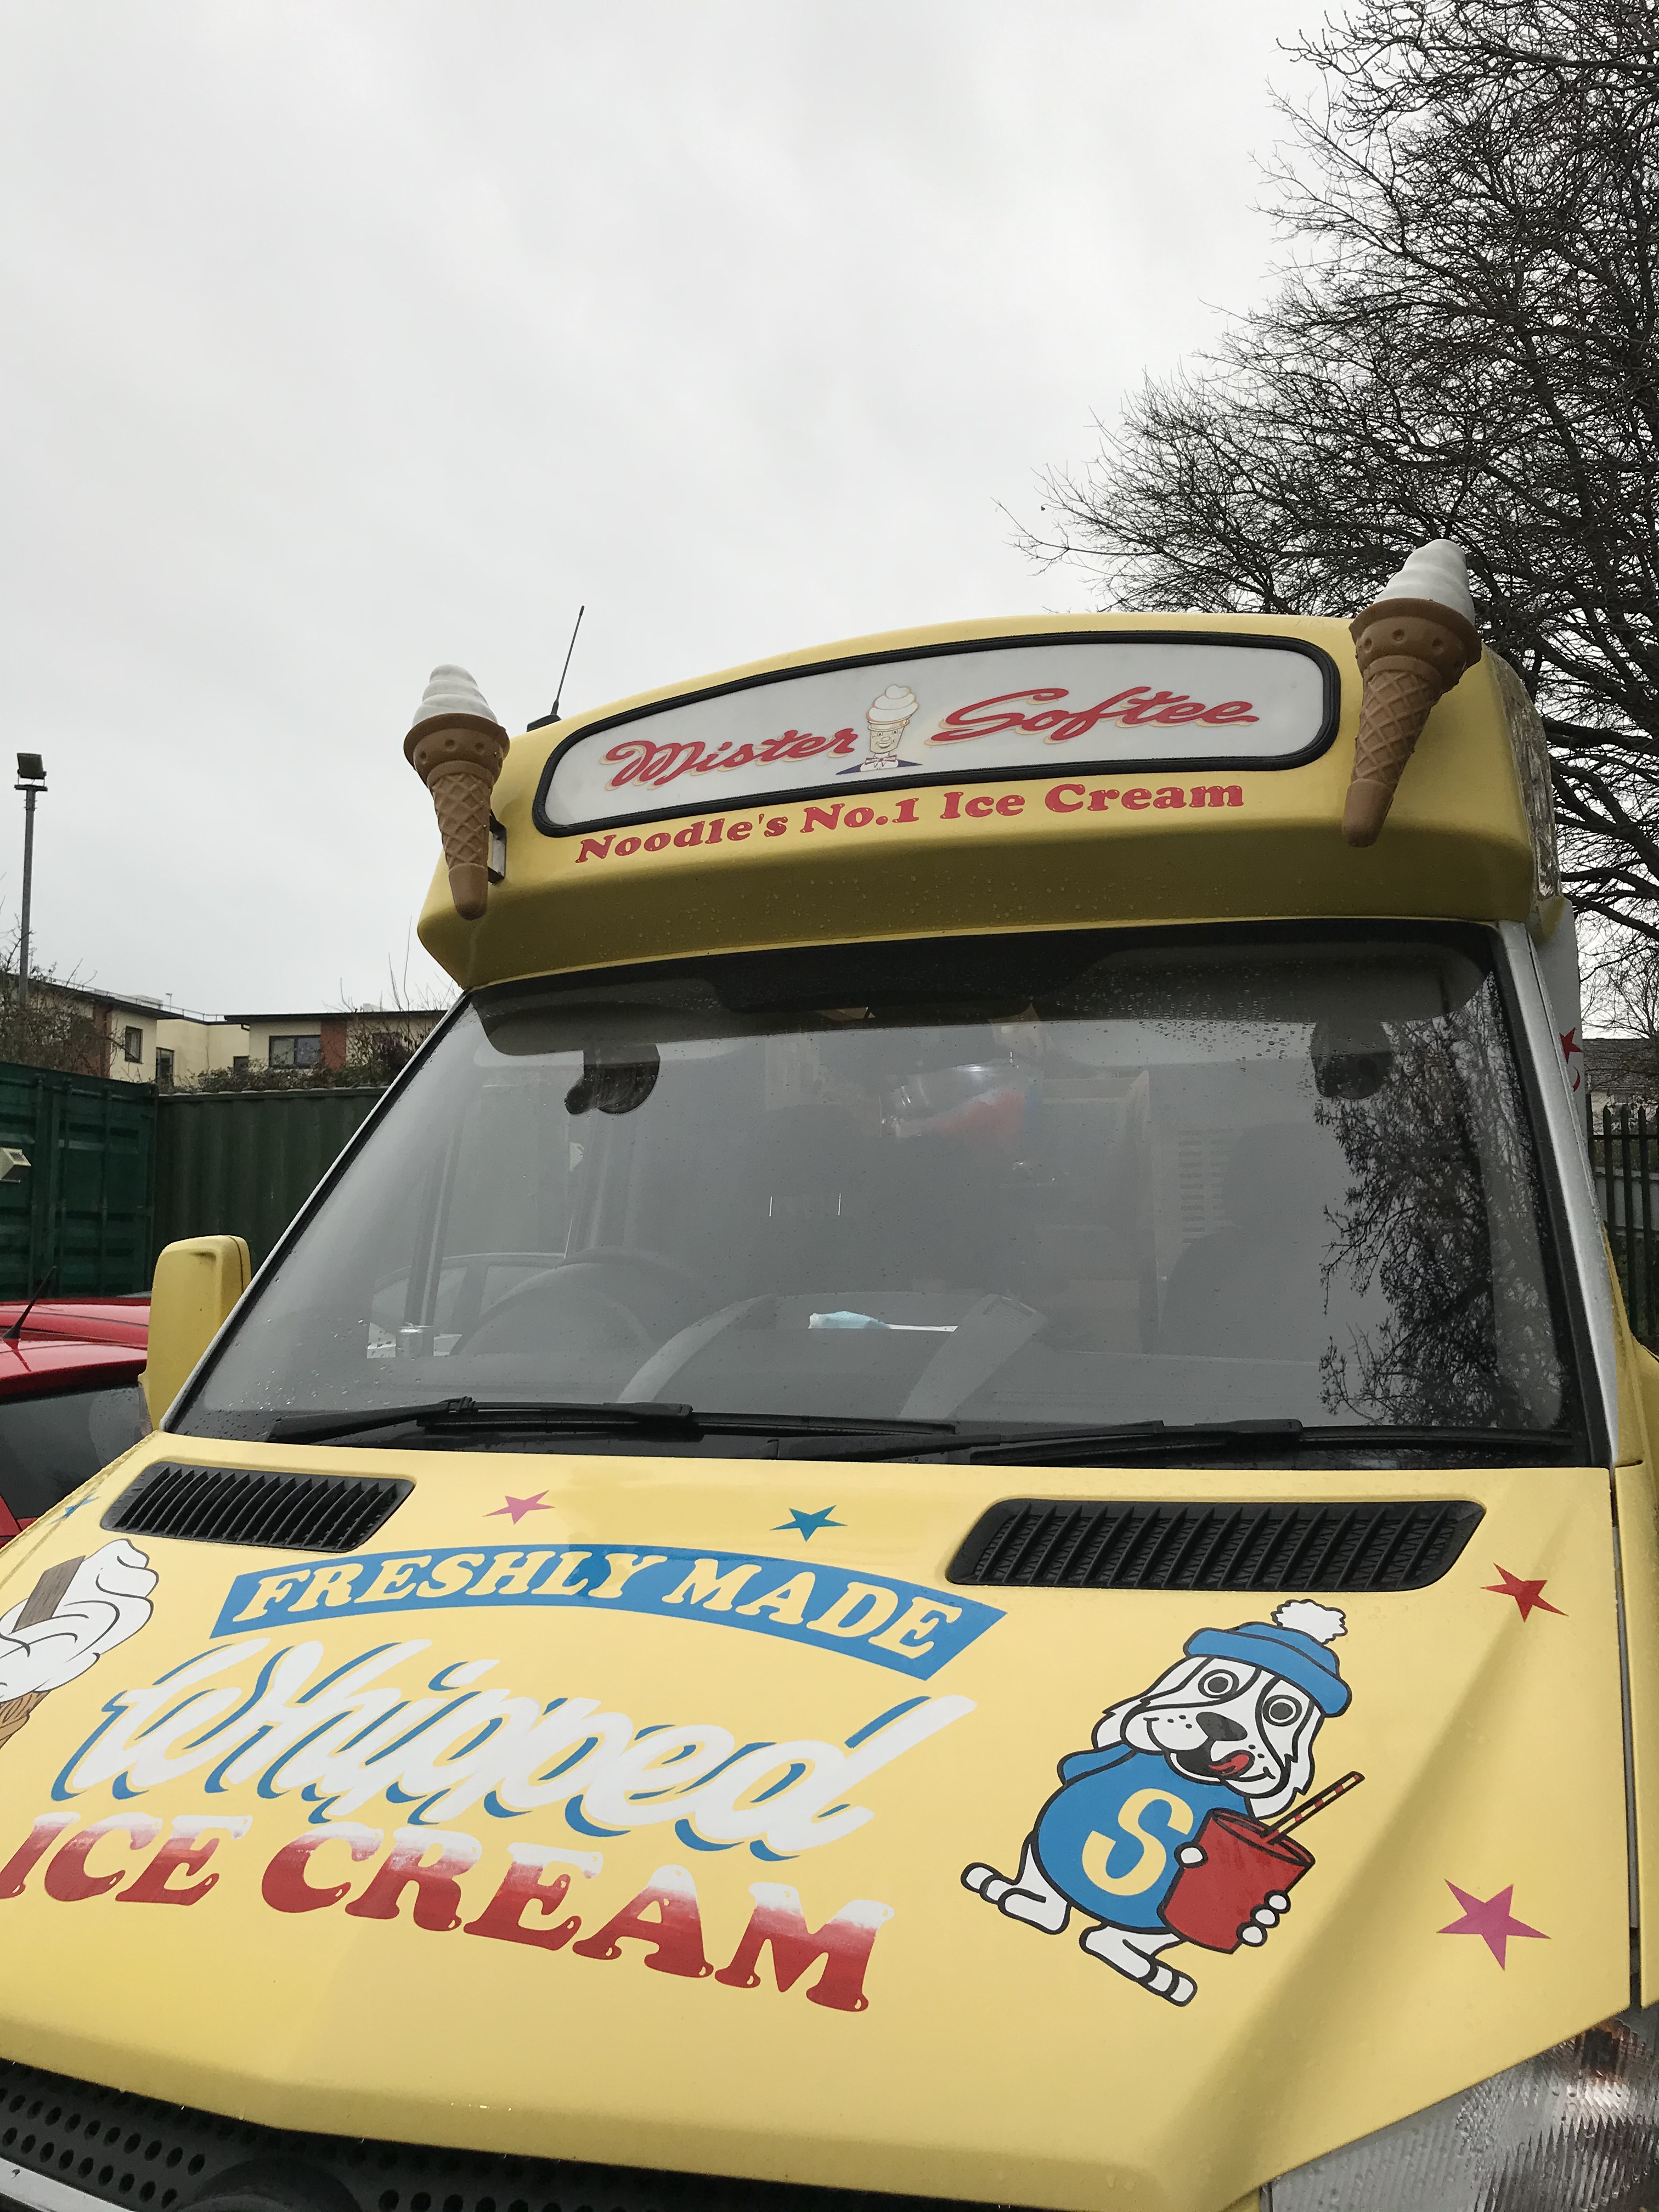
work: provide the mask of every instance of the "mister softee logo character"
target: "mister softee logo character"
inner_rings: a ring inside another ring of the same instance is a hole
[[[1200,1630],[1187,1641],[1182,1659],[1140,1693],[1107,1710],[1094,1732],[1092,1748],[1066,1756],[1059,1767],[1061,1786],[1040,1810],[1013,1877],[975,1863],[961,1876],[968,1889],[1008,1916],[1048,1935],[1063,1933],[1074,1910],[1097,1922],[1080,1936],[1082,1949],[1156,1995],[1182,2006],[1195,1994],[1195,1981],[1157,1956],[1182,1941],[1221,1952],[1260,1945],[1290,1908],[1289,1890],[1314,1861],[1286,1832],[1364,1778],[1352,1773],[1283,1818],[1313,1783],[1313,1743],[1325,1720],[1342,1715],[1352,1696],[1329,1646],[1346,1628],[1340,1611],[1302,1600],[1279,1607],[1270,1621]]]

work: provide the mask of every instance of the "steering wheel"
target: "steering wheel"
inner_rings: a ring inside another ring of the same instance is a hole
[[[553,1305],[571,1296],[624,1319],[641,1347],[648,1349],[661,1339],[662,1330],[653,1330],[649,1317],[638,1312],[626,1293],[612,1296],[599,1285],[611,1270],[634,1271],[654,1277],[674,1294],[672,1305],[678,1311],[688,1290],[702,1301],[705,1310],[721,1303],[721,1291],[706,1275],[663,1255],[622,1247],[600,1247],[575,1255],[513,1289],[492,1306],[453,1348],[452,1356],[491,1348],[484,1340],[502,1323],[531,1318],[526,1309]],[[598,1271],[598,1281],[589,1271]]]

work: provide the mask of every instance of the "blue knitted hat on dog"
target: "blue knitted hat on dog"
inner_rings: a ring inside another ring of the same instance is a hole
[[[1351,1702],[1351,1692],[1328,1644],[1346,1630],[1341,1612],[1309,1601],[1292,1601],[1278,1608],[1272,1622],[1249,1622],[1230,1629],[1200,1629],[1184,1646],[1187,1655],[1224,1657],[1266,1669],[1305,1691],[1328,1717],[1340,1715]]]

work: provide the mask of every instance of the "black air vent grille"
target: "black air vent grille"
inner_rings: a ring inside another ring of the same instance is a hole
[[[949,1568],[949,1580],[958,1583],[1122,1590],[1365,1592],[1417,1589],[1437,1581],[1455,1564],[1484,1513],[1473,1503],[1258,1504],[1072,1503],[1019,1499],[991,1507],[969,1534]]]
[[[408,1481],[390,1479],[223,1468],[164,1462],[150,1467],[125,1492],[102,1519],[106,1530],[181,1540],[343,1553],[357,1547],[378,1531],[414,1486]]]

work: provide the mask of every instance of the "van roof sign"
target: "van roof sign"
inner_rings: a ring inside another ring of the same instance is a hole
[[[1331,658],[1303,639],[1159,629],[961,641],[763,673],[596,720],[574,731],[553,750],[539,781],[533,816],[538,829],[555,836],[671,817],[872,788],[1044,776],[1097,769],[1112,772],[1295,768],[1326,750],[1336,732],[1340,682]]]

